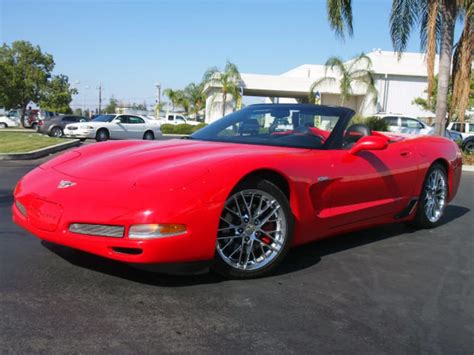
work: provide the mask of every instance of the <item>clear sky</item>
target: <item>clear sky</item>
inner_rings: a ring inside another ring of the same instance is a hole
[[[72,83],[78,82],[80,93],[75,99],[74,105],[96,106],[98,93],[96,87],[103,83],[105,102],[111,96],[131,102],[153,104],[155,95],[155,83],[160,82],[164,88],[181,88],[193,81],[200,81],[205,70],[213,66],[223,67],[227,59],[237,64],[242,73],[279,74],[304,63],[323,64],[329,56],[337,55],[347,59],[363,51],[370,52],[374,47],[392,51],[388,25],[391,0],[354,0],[354,36],[343,41],[335,36],[328,26],[325,0],[205,0],[146,1],[140,0],[0,0],[0,41],[8,43],[17,40],[27,40],[53,55],[56,63],[55,72],[68,75]],[[414,33],[408,51],[419,51],[418,33]]]

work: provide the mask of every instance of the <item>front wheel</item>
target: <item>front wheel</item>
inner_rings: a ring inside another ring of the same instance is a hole
[[[1,122],[0,124],[0,128],[3,129],[4,129],[8,127],[6,123]]]
[[[445,168],[439,163],[435,164],[429,169],[424,182],[421,194],[419,199],[418,206],[414,222],[414,226],[421,228],[432,228],[438,225],[444,213],[445,208],[447,204],[448,190],[447,174]]]
[[[268,273],[272,270],[283,260],[289,249],[292,237],[293,217],[287,198],[278,187],[266,180],[250,181],[239,185],[231,194],[226,202],[220,218],[217,236],[215,262],[212,269],[226,277],[242,279],[258,277]]]

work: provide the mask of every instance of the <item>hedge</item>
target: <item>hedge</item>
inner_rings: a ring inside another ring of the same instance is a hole
[[[176,134],[189,135],[206,126],[206,124],[205,123],[201,123],[197,125],[181,124],[176,125],[170,124],[161,124],[160,128],[163,134]]]
[[[384,120],[378,117],[373,116],[365,117],[359,115],[355,115],[351,121],[351,124],[364,124],[368,126],[371,130],[378,131],[388,131],[389,129],[388,123]]]

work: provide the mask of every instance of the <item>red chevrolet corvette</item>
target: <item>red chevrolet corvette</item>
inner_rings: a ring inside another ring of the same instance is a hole
[[[461,175],[461,154],[456,144],[442,137],[426,136],[409,137],[372,131],[363,124],[350,124],[354,111],[344,108],[310,105],[273,104],[250,106],[216,121],[185,139],[160,142],[136,141],[120,141],[95,144],[70,151],[40,166],[21,179],[14,192],[13,220],[41,239],[142,267],[159,264],[206,265],[227,277],[246,278],[261,276],[273,270],[284,258],[291,246],[303,244],[330,236],[386,223],[409,221],[422,228],[434,227],[439,223],[448,202],[456,195]]]

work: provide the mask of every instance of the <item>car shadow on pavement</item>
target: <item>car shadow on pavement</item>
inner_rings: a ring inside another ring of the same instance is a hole
[[[42,245],[71,264],[117,277],[144,284],[167,287],[182,287],[200,284],[208,284],[221,282],[226,280],[213,272],[195,275],[171,275],[141,270],[124,263],[105,258],[48,242],[42,240]],[[312,267],[320,261],[322,257],[404,234],[417,232],[417,230],[404,223],[398,223],[376,227],[329,238],[293,248],[279,267],[273,272],[273,276],[283,275]],[[449,223],[461,217],[470,211],[468,208],[450,204],[446,209],[441,225]]]

